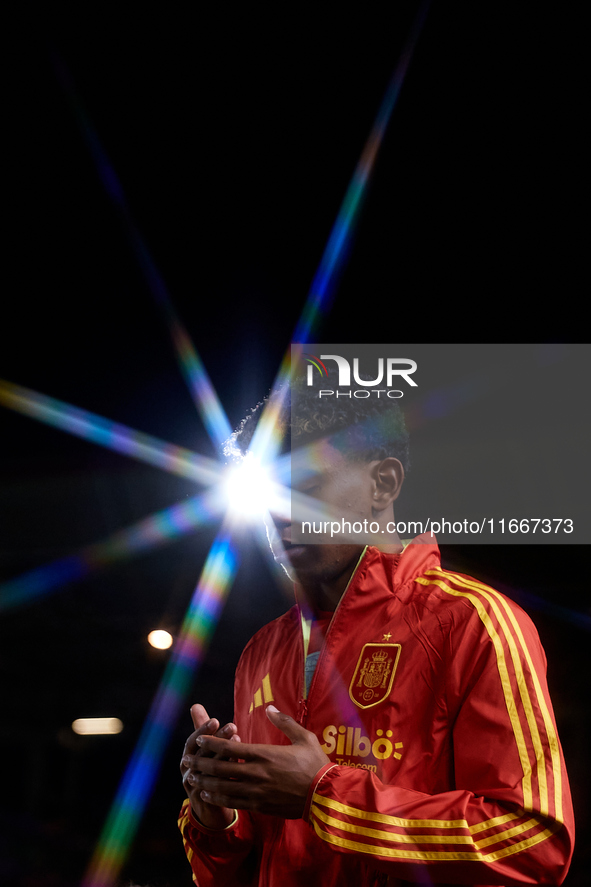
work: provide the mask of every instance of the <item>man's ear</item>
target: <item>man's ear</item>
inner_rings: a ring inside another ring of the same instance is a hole
[[[374,489],[372,499],[372,509],[378,514],[386,509],[398,498],[404,479],[404,469],[400,461],[392,456],[383,460],[374,462],[370,467],[370,473],[374,483]]]

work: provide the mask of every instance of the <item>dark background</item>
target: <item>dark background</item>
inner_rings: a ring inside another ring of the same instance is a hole
[[[5,208],[3,311],[0,317],[0,376],[207,455],[215,455],[181,376],[163,320],[88,149],[74,109],[56,72],[66,69],[122,184],[133,216],[233,423],[268,392],[299,315],[340,204],[418,4],[332,6],[256,4],[189,9],[186,4],[74,4],[23,5],[5,31],[4,164]],[[315,335],[327,342],[564,342],[585,340],[578,305],[585,286],[582,255],[582,6],[433,2],[382,148],[334,305]],[[169,655],[150,649],[145,636],[155,626],[177,632],[216,529],[214,525],[2,615],[0,640],[2,677],[0,847],[2,883],[41,887],[77,884],[86,866]],[[193,484],[2,409],[2,502],[1,567],[4,580],[74,551],[196,492]],[[589,868],[589,793],[588,632],[576,614],[589,614],[586,546],[445,546],[444,564],[488,580],[523,604],[538,626],[549,660],[549,681],[571,778],[579,829],[577,854],[566,884],[583,884]],[[258,549],[243,535],[241,569],[188,702],[201,701],[222,721],[232,717],[232,672],[248,637],[287,606]],[[164,887],[191,883],[175,820],[183,796],[177,764],[190,724],[188,715],[176,726],[158,782],[120,881]],[[126,728],[115,737],[76,738],[69,726],[76,716],[119,715]],[[541,483],[554,475],[552,460]]]

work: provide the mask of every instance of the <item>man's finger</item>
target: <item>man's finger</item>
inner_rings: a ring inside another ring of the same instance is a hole
[[[198,749],[196,742],[197,735],[194,731],[188,738],[185,744],[183,751],[183,757],[187,755],[193,755]]]
[[[219,727],[219,721],[214,718],[203,723],[198,730],[196,730],[190,735],[185,744],[183,754],[193,754],[200,753],[200,749],[197,743],[197,737],[208,734],[215,734]]]
[[[200,794],[200,799],[211,805],[221,807],[248,810],[254,807],[252,800],[248,797],[238,797],[219,791],[207,791],[203,790]]]
[[[196,731],[210,719],[206,709],[200,704],[195,704],[190,707],[190,712],[195,729]]]
[[[260,753],[264,746],[257,745],[219,738],[215,736],[209,736],[201,735],[196,738],[197,747],[201,749],[204,754],[216,755],[221,758],[240,758],[244,760],[253,760],[260,757]]]
[[[201,799],[206,801],[205,794],[216,800],[208,800],[208,803],[213,803],[220,806],[233,807],[240,809],[246,809],[254,807],[258,793],[256,785],[233,782],[209,776],[199,776],[200,792]]]
[[[309,731],[300,725],[291,717],[281,712],[274,705],[268,705],[266,709],[266,713],[271,723],[284,733],[294,744],[305,740]]]
[[[223,727],[218,730],[215,735],[219,737],[219,738],[230,739],[237,733],[237,728],[234,723],[230,722]]]
[[[233,724],[228,724],[214,735],[218,737],[226,739],[233,742],[241,742],[240,738],[237,733],[237,727]],[[213,757],[219,758],[221,757],[219,753]],[[235,756],[229,760],[237,760],[236,756]],[[200,755],[203,756],[204,752],[200,750]]]
[[[212,762],[217,761],[230,762],[238,765],[238,757],[229,758],[225,756],[222,757],[217,755],[212,757],[201,754],[194,755],[188,754],[184,754],[181,759],[181,772],[183,773],[187,770],[198,772],[206,772],[210,773],[214,772],[212,768],[206,764],[201,766],[202,762],[207,761]]]
[[[260,767],[252,763],[239,763],[231,760],[208,757],[197,757],[193,759],[192,770],[193,772],[215,777],[224,780],[232,779],[243,782],[255,781],[260,778]],[[255,767],[257,772],[252,772]]]

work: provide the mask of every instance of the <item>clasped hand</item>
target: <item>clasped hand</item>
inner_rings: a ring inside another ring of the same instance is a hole
[[[189,738],[181,764],[184,782],[196,815],[207,825],[202,818],[204,808],[222,808],[229,812],[234,808],[256,811],[289,819],[302,818],[310,785],[317,772],[330,761],[322,749],[316,736],[271,705],[266,710],[270,721],[291,740],[291,745],[249,744],[238,741],[235,725],[227,725],[215,735],[209,735],[199,730]],[[226,813],[223,824],[210,827],[223,827],[231,821]],[[232,738],[223,738],[225,730]]]

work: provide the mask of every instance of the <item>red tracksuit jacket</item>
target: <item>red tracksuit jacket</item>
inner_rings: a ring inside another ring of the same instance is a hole
[[[398,556],[367,548],[332,619],[306,700],[304,686],[305,633],[298,605],[259,631],[245,648],[235,675],[235,721],[244,742],[286,744],[290,741],[267,720],[264,706],[270,702],[315,733],[331,761],[314,778],[303,819],[293,821],[239,810],[235,823],[222,832],[205,829],[193,818],[186,800],[179,822],[195,881],[200,885],[266,887],[358,887],[410,881],[426,884],[510,885],[560,883],[566,874],[573,847],[573,817],[569,789],[545,678],[545,658],[535,628],[526,614],[506,597],[472,578],[442,570],[438,548],[429,537],[419,537]]]

